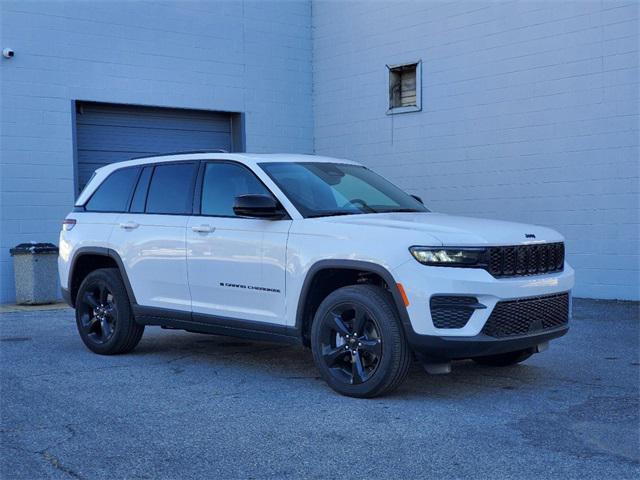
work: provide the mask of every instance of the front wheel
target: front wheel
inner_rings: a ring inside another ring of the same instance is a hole
[[[140,340],[144,331],[144,326],[136,323],[133,316],[128,296],[123,282],[118,270],[114,268],[103,268],[91,272],[84,280],[79,289],[76,302],[76,320],[78,331],[85,345],[93,352],[106,355],[125,353],[133,350]]]
[[[314,360],[322,376],[332,389],[341,394],[354,397],[369,398],[387,393],[398,387],[405,378],[410,366],[411,356],[397,312],[389,293],[379,287],[368,285],[356,285],[341,288],[328,295],[318,308],[314,318],[311,334],[311,341]]]
[[[532,349],[527,349],[501,354],[473,358],[472,360],[480,365],[501,367],[514,365],[523,362],[533,355]]]

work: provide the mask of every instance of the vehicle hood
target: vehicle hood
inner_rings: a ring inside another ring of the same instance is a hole
[[[563,237],[558,232],[545,227],[520,223],[450,215],[429,212],[411,213],[396,213],[365,214],[329,217],[324,217],[322,220],[339,225],[362,227],[364,233],[367,227],[380,228],[397,230],[400,235],[402,231],[411,232],[411,238],[419,238],[423,232],[425,240],[424,244],[428,245],[432,238],[438,240],[441,245],[458,246],[507,245],[545,243],[563,241]]]

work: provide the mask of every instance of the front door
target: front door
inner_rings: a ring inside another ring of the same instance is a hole
[[[285,325],[285,287],[286,243],[291,220],[269,220],[237,217],[233,211],[233,204],[236,196],[246,194],[271,194],[268,190],[249,168],[237,163],[220,161],[206,163],[204,167],[200,199],[200,215],[191,216],[187,225],[187,262],[193,314],[205,314],[224,319],[232,319]]]

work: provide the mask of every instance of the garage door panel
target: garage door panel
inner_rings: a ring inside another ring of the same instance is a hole
[[[116,104],[93,102],[79,102],[77,112],[86,115],[95,115],[102,116],[106,114],[111,115],[138,115],[148,117],[167,117],[182,118],[186,112],[192,118],[196,118],[211,119],[217,117],[224,118],[229,114],[226,112],[220,112],[204,110],[197,110],[177,108],[134,105]]]
[[[232,151],[231,113],[130,106],[83,102],[78,104],[76,115],[76,127],[77,177],[79,190],[85,185],[95,169],[110,163],[126,160],[134,157],[182,151],[220,149]]]
[[[132,150],[137,151],[141,145],[145,147],[151,146],[158,147],[177,145],[187,145],[191,142],[203,143],[208,145],[221,143],[227,145],[230,140],[229,133],[212,132],[192,130],[180,130],[115,127],[94,126],[83,126],[77,133],[77,142],[86,146],[83,150],[107,150],[112,149],[121,150],[130,146]]]
[[[92,168],[91,173],[96,169],[108,164],[120,161],[125,161],[137,157],[157,154],[153,151],[131,151],[115,152],[111,151],[107,152],[95,151],[86,151],[78,155],[78,168]]]
[[[231,129],[228,114],[223,115],[212,113],[212,118],[200,116],[191,117],[166,116],[157,116],[152,114],[142,115],[138,113],[123,113],[115,114],[109,113],[97,114],[95,111],[88,114],[78,114],[78,125],[117,126],[135,128],[152,128],[174,130],[193,130],[216,131],[229,133]]]

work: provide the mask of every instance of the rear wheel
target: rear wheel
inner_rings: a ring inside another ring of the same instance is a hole
[[[473,358],[472,360],[480,365],[491,366],[497,366],[499,367],[515,365],[526,360],[533,355],[532,349],[526,349],[502,354]]]
[[[128,296],[125,287],[118,270],[114,268],[105,268],[93,271],[84,280],[79,289],[76,302],[76,321],[78,330],[82,340],[89,349],[96,353],[106,355],[124,353],[133,350],[140,340],[144,331],[144,326],[136,323],[132,313]]]
[[[333,389],[344,395],[356,397],[370,398],[387,393],[398,387],[407,375],[411,359],[410,352],[393,302],[388,292],[379,287],[368,285],[356,285],[341,288],[330,294],[321,304],[316,313],[312,327],[311,338],[314,360],[322,376]]]

